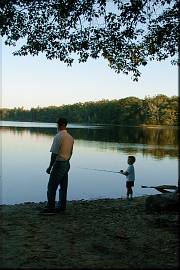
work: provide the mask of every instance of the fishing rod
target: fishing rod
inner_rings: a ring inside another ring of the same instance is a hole
[[[101,171],[113,173],[121,173],[118,171],[113,171],[109,170],[99,169],[92,168],[78,167],[81,169],[92,170],[97,171]]]

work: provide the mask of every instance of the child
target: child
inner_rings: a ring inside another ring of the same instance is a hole
[[[133,192],[132,188],[134,185],[135,177],[135,173],[133,164],[134,164],[136,160],[134,156],[128,156],[128,158],[127,162],[129,165],[126,171],[120,170],[120,173],[126,176],[126,181],[127,195],[127,199],[129,199],[129,195],[131,200],[132,200]]]

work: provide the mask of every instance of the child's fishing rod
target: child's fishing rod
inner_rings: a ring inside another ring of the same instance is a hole
[[[100,169],[90,168],[78,167],[81,169],[91,170],[100,171],[108,172],[113,173],[121,173],[119,171],[115,171]]]

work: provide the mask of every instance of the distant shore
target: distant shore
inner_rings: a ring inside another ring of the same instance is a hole
[[[178,268],[178,213],[174,212],[168,213],[148,213],[145,209],[145,197],[137,197],[130,201],[123,199],[102,199],[90,201],[68,201],[67,210],[65,214],[57,214],[53,216],[44,216],[38,215],[45,205],[45,203],[28,203],[12,205],[0,205],[2,222],[1,223],[1,240],[2,249],[0,257],[2,268],[55,268],[99,268],[103,269],[107,268],[128,269],[132,268],[143,269],[152,268],[170,269]]]
[[[101,126],[109,126],[126,127],[138,127],[155,128],[162,128],[160,127],[169,128],[178,128],[178,125],[174,125],[156,124],[140,124],[136,125],[128,124],[115,124],[107,123],[89,122],[71,122],[70,125],[78,125]],[[1,126],[3,126],[3,124],[2,122],[6,123],[10,122],[9,123],[15,122],[13,123],[29,123],[50,124],[54,124],[54,127],[56,127],[56,122],[38,121],[30,121],[16,120],[12,120],[8,119],[10,120],[1,120],[0,123],[1,121]],[[6,124],[5,126],[7,126]]]
[[[132,126],[137,126],[143,124],[157,125],[178,126],[178,103],[179,101],[178,96],[173,96],[169,97],[158,93],[156,96],[140,98],[134,96],[130,96],[125,98],[108,100],[103,99],[96,101],[79,102],[72,104],[65,104],[58,106],[50,105],[46,107],[39,107],[27,109],[23,107],[13,108],[4,108],[0,109],[3,120],[28,121],[37,122],[56,122],[60,115],[66,116],[69,122],[83,124],[83,123],[96,125],[103,124],[125,125]]]

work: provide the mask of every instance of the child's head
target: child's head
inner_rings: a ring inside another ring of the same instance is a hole
[[[134,164],[136,160],[134,156],[128,156],[128,161],[126,162],[130,165]]]

